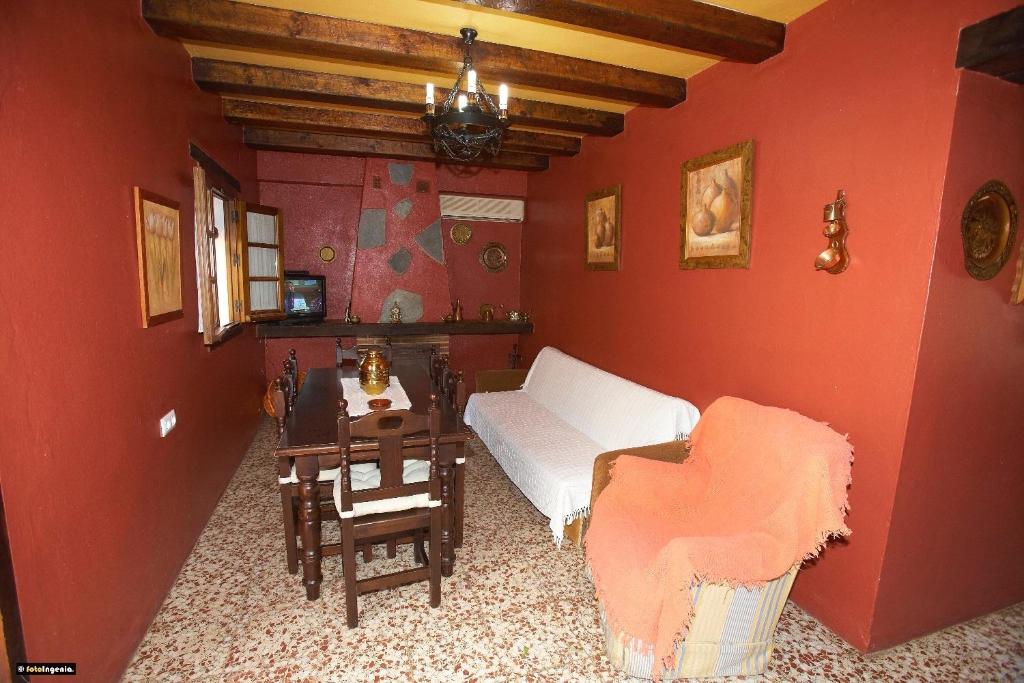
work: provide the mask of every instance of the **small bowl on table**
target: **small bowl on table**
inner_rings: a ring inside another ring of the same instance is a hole
[[[384,398],[378,398],[374,399],[369,399],[368,404],[369,408],[374,411],[385,410],[391,406],[392,402],[390,399]]]

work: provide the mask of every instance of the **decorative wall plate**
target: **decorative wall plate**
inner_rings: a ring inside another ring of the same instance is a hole
[[[333,261],[336,257],[336,253],[333,247],[326,245],[320,248],[319,255],[320,259],[325,263],[329,263]]]
[[[463,245],[469,242],[472,236],[472,227],[467,223],[460,222],[453,225],[450,231],[451,238],[456,244]]]
[[[966,269],[971,276],[980,280],[992,279],[1008,260],[1014,242],[1018,219],[1018,209],[1008,187],[1000,181],[994,180],[986,183],[969,200],[963,212],[961,227]]]
[[[506,269],[508,264],[508,256],[506,247],[502,244],[498,242],[490,242],[484,246],[480,253],[479,259],[481,264],[486,271],[493,273],[497,273]]]

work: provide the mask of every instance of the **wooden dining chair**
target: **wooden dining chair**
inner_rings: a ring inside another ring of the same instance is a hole
[[[278,477],[281,500],[286,553],[286,561],[289,573],[298,573],[298,481],[293,458],[279,458]],[[283,363],[283,374],[272,383],[271,398],[279,435],[283,433],[287,417],[291,412],[298,394],[298,363],[296,353],[293,348]],[[340,470],[338,465],[321,469],[318,476],[322,517],[328,519],[337,518],[333,503],[333,483]],[[355,469],[368,471],[376,468],[376,463],[360,463]],[[372,547],[366,545],[363,549],[364,558],[367,562],[372,559]],[[324,555],[331,555],[331,544],[324,544]]]
[[[373,412],[354,420],[349,419],[346,400],[339,401],[338,432],[341,472],[334,485],[334,501],[340,522],[348,627],[353,628],[358,625],[357,595],[425,580],[430,581],[430,607],[439,607],[441,586],[440,545],[442,516],[438,454],[438,442],[440,434],[440,411],[436,394],[432,395],[428,414],[424,416],[407,410]],[[363,579],[356,577],[355,552],[357,544],[411,537],[414,542],[414,559],[421,567]],[[363,474],[355,470],[351,448],[353,437],[375,441],[378,447],[380,469]],[[405,458],[404,438],[410,434],[429,432],[429,461]],[[423,547],[424,536],[429,536],[429,557]]]

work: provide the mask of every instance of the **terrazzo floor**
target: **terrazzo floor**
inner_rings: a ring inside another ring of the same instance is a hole
[[[126,672],[123,681],[537,681],[636,681],[615,672],[604,654],[596,606],[579,547],[554,547],[546,521],[510,482],[480,442],[475,442],[467,465],[465,545],[459,550],[454,576],[443,580],[441,608],[430,610],[426,582],[360,597],[360,627],[346,628],[340,557],[324,560],[321,600],[306,601],[299,577],[287,574],[282,540],[280,501],[271,453],[277,438],[271,422],[266,419]],[[862,656],[790,601],[779,622],[775,652],[765,676],[746,680],[783,681],[1024,681],[1024,603],[874,655]],[[381,546],[372,564],[359,566],[360,577],[411,566],[411,551],[403,547],[395,560],[386,560]],[[324,535],[336,534],[337,524],[327,522]]]

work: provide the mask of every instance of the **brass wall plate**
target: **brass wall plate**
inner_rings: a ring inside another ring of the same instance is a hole
[[[464,245],[469,242],[472,236],[472,228],[468,223],[460,222],[453,225],[450,230],[451,239],[457,244]]]
[[[319,251],[319,258],[325,263],[330,263],[335,259],[336,255],[334,248],[328,245],[324,245]]]
[[[506,247],[502,244],[498,242],[490,242],[484,246],[480,253],[479,260],[483,268],[490,273],[498,273],[503,271],[507,268],[509,259]]]
[[[961,227],[966,269],[971,276],[980,280],[990,280],[999,272],[1009,258],[1014,242],[1019,217],[1016,203],[1007,186],[997,179],[984,184],[969,200],[962,215]]]

